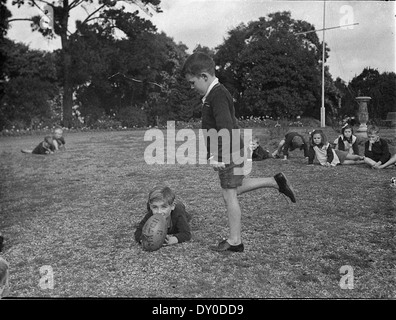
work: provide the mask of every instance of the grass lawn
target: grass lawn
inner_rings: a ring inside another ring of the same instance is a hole
[[[228,235],[228,226],[217,174],[207,165],[147,165],[143,159],[144,150],[151,142],[144,142],[144,131],[74,133],[65,135],[67,150],[53,155],[45,156],[22,154],[19,149],[35,147],[40,141],[41,136],[4,137],[0,139],[0,229],[5,238],[4,249],[1,254],[10,264],[10,297],[102,297],[253,298],[396,298],[395,222],[396,188],[390,186],[391,177],[396,177],[396,167],[379,171],[369,169],[363,165],[335,167],[307,166],[302,151],[293,151],[288,161],[272,159],[253,163],[251,177],[272,176],[281,171],[288,177],[296,192],[297,204],[290,203],[274,189],[262,189],[240,196],[245,251],[241,253],[223,254],[210,251],[209,247]],[[162,248],[154,252],[145,252],[134,242],[133,235],[136,225],[143,217],[149,190],[157,183],[165,183],[175,190],[193,217],[191,224],[193,237],[190,242]],[[342,289],[339,284],[343,274],[339,269],[349,265],[353,271],[353,289]],[[53,289],[45,289],[40,283],[45,272],[39,273],[42,266],[51,266],[53,273]],[[262,136],[265,145],[273,151],[281,137],[271,140],[265,139],[266,131],[254,128],[254,133]],[[338,134],[327,128],[329,137],[333,140]],[[394,132],[389,129],[386,134],[394,139]],[[391,144],[393,154],[396,148]]]

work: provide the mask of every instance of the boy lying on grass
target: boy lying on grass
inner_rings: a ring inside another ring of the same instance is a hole
[[[250,142],[249,148],[251,153],[251,160],[254,161],[259,161],[271,158],[273,158],[272,154],[267,150],[266,150],[260,145],[260,141],[259,137],[255,136],[254,136]]]
[[[56,128],[53,135],[51,136],[46,136],[43,141],[32,150],[28,149],[22,149],[21,151],[22,153],[41,154],[43,155],[50,154],[54,153],[56,151],[65,149],[65,140],[63,136],[63,130],[60,128]]]
[[[149,218],[155,214],[160,214],[166,219],[167,225],[167,233],[164,245],[172,245],[191,240],[191,235],[189,221],[192,219],[186,211],[185,205],[179,201],[175,201],[175,193],[168,187],[158,186],[153,188],[149,194],[147,206],[147,212],[146,214],[139,224],[135,232],[135,240],[140,244],[142,240],[142,230],[144,225]]]
[[[39,154],[43,155],[50,154],[54,153],[55,149],[54,141],[52,137],[50,136],[46,136],[43,141],[38,144],[33,150],[26,149],[22,149],[21,152],[24,153]]]

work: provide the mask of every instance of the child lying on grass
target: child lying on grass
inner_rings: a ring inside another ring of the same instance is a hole
[[[146,214],[139,224],[135,232],[135,240],[140,244],[142,240],[142,230],[145,223],[152,215],[157,214],[164,216],[168,227],[164,245],[172,245],[190,240],[191,238],[190,226],[189,225],[190,217],[186,211],[184,204],[178,201],[175,201],[175,193],[168,187],[158,186],[153,188],[149,194],[147,206],[147,212]]]
[[[41,154],[41,155],[50,154],[54,153],[55,149],[55,147],[53,139],[51,136],[46,136],[43,141],[38,144],[33,150],[23,149],[21,151],[22,153]]]
[[[250,142],[249,148],[251,153],[251,157],[252,161],[259,161],[264,160],[269,158],[273,158],[272,154],[267,150],[263,149],[264,148],[260,145],[260,141],[258,137],[256,136],[254,136]]]

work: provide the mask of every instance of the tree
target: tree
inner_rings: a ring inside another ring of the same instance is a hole
[[[90,24],[94,21],[101,24],[109,33],[114,32],[114,29],[119,29],[128,35],[137,24],[149,23],[138,16],[139,11],[130,12],[124,7],[117,6],[118,0],[59,0],[56,2],[50,3],[45,0],[28,0],[28,5],[41,9],[40,5],[44,6],[44,12],[47,12],[46,17],[38,15],[22,19],[9,19],[8,23],[13,21],[22,20],[27,20],[31,21],[33,30],[41,32],[43,36],[51,38],[57,35],[61,37],[61,62],[63,78],[63,126],[70,127],[72,118],[73,96],[74,89],[72,79],[72,41],[86,25]],[[148,7],[152,8],[155,12],[161,12],[159,5],[161,0],[124,0],[128,5],[137,5],[148,13]],[[71,12],[78,8],[86,10],[87,14],[86,18],[82,21],[76,21],[76,32],[71,32],[69,26]],[[12,2],[20,7],[25,4],[25,0],[15,0]],[[92,6],[96,3],[96,7]]]
[[[5,49],[5,43],[6,39],[4,37],[6,36],[9,25],[8,24],[8,19],[12,16],[10,11],[8,10],[6,6],[6,1],[8,0],[0,0],[0,71],[1,69],[0,78],[0,100],[3,98],[4,94],[4,85],[6,81],[6,76],[4,72],[4,67],[7,57],[7,56],[4,49]]]
[[[392,72],[388,73],[387,72],[380,74],[378,70],[368,67],[363,70],[361,74],[355,77],[350,81],[349,85],[355,94],[355,98],[358,96],[368,96],[372,98],[368,105],[369,119],[385,119],[388,112],[394,111],[396,103],[396,74]]]
[[[38,50],[29,50],[28,46],[20,43],[15,44],[12,40],[5,39],[2,49],[7,58],[3,65],[2,71],[5,79],[4,86],[4,91],[0,106],[0,129],[8,125],[13,122],[18,121],[21,126],[30,126],[33,118],[42,121],[51,117],[51,102],[58,93],[57,78],[55,63],[55,54]]]
[[[228,33],[229,37],[217,49],[215,60],[219,68],[218,72],[219,76],[231,92],[236,102],[236,111],[238,115],[255,115],[291,118],[310,111],[319,110],[321,74],[322,47],[315,32],[303,34],[303,32],[314,30],[312,25],[304,21],[291,19],[291,12],[277,12],[261,18],[257,21],[239,25]]]
[[[153,26],[137,27],[124,39],[115,39],[99,26],[91,24],[74,43],[76,54],[72,56],[74,66],[73,71],[75,82],[79,84],[76,93],[76,101],[80,104],[82,113],[93,122],[104,114],[117,118],[126,126],[141,125],[146,116],[151,125],[156,125],[157,120],[165,121],[169,118],[176,119],[180,110],[178,105],[179,93],[179,85],[176,79],[180,63],[186,56],[186,45],[176,43],[164,33],[157,34]],[[131,118],[136,114],[136,122]]]

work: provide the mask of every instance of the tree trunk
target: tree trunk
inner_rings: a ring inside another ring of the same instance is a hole
[[[63,2],[64,10],[60,22],[61,26],[60,31],[62,50],[62,57],[64,77],[63,80],[63,102],[62,100],[63,113],[62,111],[63,116],[62,125],[65,127],[70,128],[72,125],[72,118],[73,96],[73,86],[70,73],[71,67],[71,57],[69,41],[67,34],[69,13],[69,8],[68,1]]]
[[[68,50],[63,49],[63,62],[64,72],[63,87],[64,91],[63,100],[63,126],[69,128],[72,126],[72,118],[73,96],[73,87],[71,81],[70,73],[71,65],[71,56]]]

